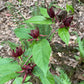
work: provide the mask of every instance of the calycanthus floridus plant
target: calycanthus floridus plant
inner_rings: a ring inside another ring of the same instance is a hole
[[[50,71],[48,70],[50,69],[49,64],[50,55],[52,50],[51,49],[50,44],[48,40],[52,40],[49,38],[51,37],[53,33],[51,33],[52,31],[52,27],[49,25],[52,25],[58,23],[58,34],[60,37],[68,46],[70,37],[69,32],[69,28],[71,25],[72,19],[73,21],[73,16],[68,17],[67,15],[65,18],[59,18],[61,19],[59,22],[58,16],[61,10],[60,8],[56,15],[53,7],[44,8],[40,7],[39,7],[41,14],[41,15],[34,16],[29,19],[25,21],[24,22],[26,26],[29,24],[31,25],[31,27],[25,28],[25,26],[20,28],[16,28],[14,31],[14,32],[19,39],[20,39],[21,43],[19,46],[14,44],[15,45],[11,44],[11,45],[13,48],[11,50],[11,56],[15,59],[11,59],[3,58],[5,59],[0,58],[0,72],[3,72],[1,73],[0,74],[0,84],[3,84],[8,81],[12,79],[16,79],[13,82],[13,84],[19,84],[17,83],[18,81],[22,84],[38,84],[33,82],[39,80],[39,84],[54,84],[56,83],[55,78],[58,77],[58,78],[61,76],[56,76],[56,74],[52,75]],[[33,25],[33,26],[29,23],[36,24],[37,26],[37,27]],[[72,84],[68,81],[70,83],[65,83],[68,84]],[[64,84],[63,82],[59,84]],[[64,81],[62,80],[61,80],[59,81]],[[48,25],[46,26],[43,25]],[[42,25],[42,27],[40,26]],[[43,27],[45,28],[41,28]],[[47,27],[49,28],[46,28]]]

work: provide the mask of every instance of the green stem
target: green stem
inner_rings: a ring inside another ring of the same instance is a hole
[[[22,62],[20,55],[18,58],[19,59],[19,63],[21,66]]]

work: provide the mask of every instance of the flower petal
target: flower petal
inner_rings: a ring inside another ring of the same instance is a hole
[[[55,16],[55,13],[53,9],[53,7],[49,8],[47,8],[48,15],[52,18],[56,17]]]
[[[27,76],[27,74],[25,74],[22,82],[23,84]]]

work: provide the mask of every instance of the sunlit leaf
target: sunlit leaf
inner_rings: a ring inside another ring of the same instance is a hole
[[[21,77],[17,77],[13,82],[13,84],[22,84],[22,82],[23,78]]]
[[[27,33],[30,33],[30,30],[33,30],[30,28],[16,28],[14,31],[17,37],[21,38],[22,39],[29,39],[31,36]]]
[[[50,18],[47,12],[47,8],[43,8],[41,7],[39,8],[42,15],[48,18]]]
[[[15,73],[21,70],[20,64],[19,66],[17,63],[12,63],[14,64],[10,63],[7,63],[3,65],[0,65],[0,84],[3,84],[8,81],[15,78],[21,74]]]
[[[72,11],[72,13],[74,13],[74,9],[72,5],[68,5],[67,3],[66,8],[67,13],[68,12]]]
[[[36,66],[34,69],[33,74],[38,77],[39,77],[42,83],[43,84],[55,84],[55,81],[53,76],[48,69],[47,73],[46,76],[45,76],[43,72],[40,68]]]
[[[6,64],[11,62],[12,61],[14,60],[10,58],[1,58],[0,61],[0,65]]]
[[[29,19],[23,22],[25,23],[29,23],[40,24],[53,24],[51,19],[48,19],[42,16],[34,16]]]
[[[59,28],[58,33],[58,34],[63,41],[68,45],[70,39],[70,35],[69,34],[68,29],[64,28]]]
[[[34,61],[38,66],[45,74],[46,76],[47,73],[49,61],[51,50],[51,48],[49,42],[45,39],[42,40],[38,43],[34,45],[32,52],[33,53],[33,57]]]

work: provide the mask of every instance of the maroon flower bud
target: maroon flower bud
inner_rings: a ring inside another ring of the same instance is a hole
[[[13,48],[13,50],[11,50],[12,54],[12,56],[16,58],[22,55],[24,52],[21,47],[16,47],[16,53]]]
[[[35,29],[37,30],[31,30],[31,33],[28,34],[31,35],[34,39],[38,38],[39,34],[39,29]]]
[[[72,17],[65,18],[63,21],[63,22],[65,26],[65,27],[69,27],[73,19],[73,15]]]
[[[24,82],[27,76],[28,75],[32,75],[33,68],[37,65],[36,64],[32,65],[31,64],[30,62],[28,65],[23,65],[22,70],[22,71],[16,73],[23,73],[24,72],[25,73],[22,83]]]
[[[44,37],[48,35],[43,35],[39,34],[39,28],[38,28],[34,30],[31,30],[31,33],[28,34],[30,35],[34,38],[32,39],[28,39],[28,41],[33,41],[35,39],[37,41],[39,41],[38,37],[40,37],[38,36]]]
[[[33,65],[32,66],[30,62],[28,65],[24,65],[22,68],[26,74],[32,75],[32,73],[34,66],[37,66],[35,65],[37,64]]]
[[[55,17],[55,13],[53,9],[53,7],[49,8],[47,8],[47,12],[50,17],[53,18]]]

